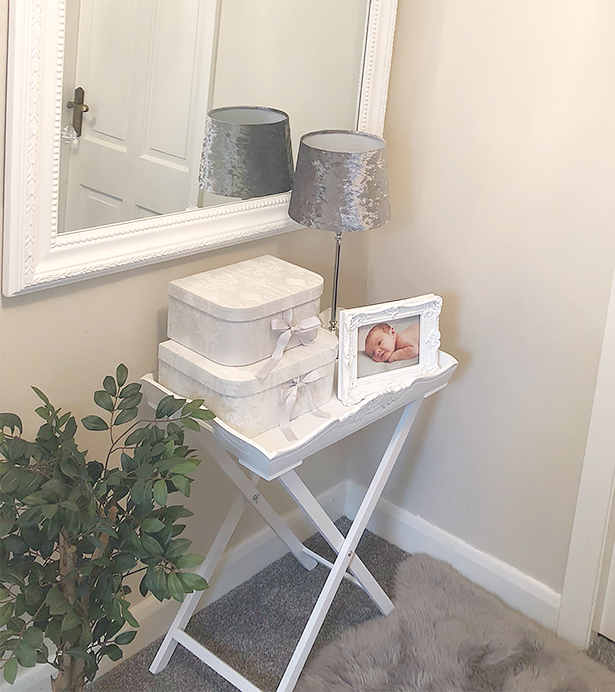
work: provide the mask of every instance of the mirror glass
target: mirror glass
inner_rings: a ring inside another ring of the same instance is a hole
[[[302,133],[320,129],[356,129],[370,0],[67,0],[63,87],[62,138],[60,161],[58,232],[66,233],[237,201],[199,190],[198,180],[206,113],[213,108],[241,105],[268,106],[289,114],[294,158]]]

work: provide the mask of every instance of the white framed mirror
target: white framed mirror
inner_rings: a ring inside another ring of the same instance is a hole
[[[382,134],[396,14],[397,0],[124,0],[10,0],[5,187],[3,293],[12,296],[214,249],[299,228],[287,215],[289,193],[242,201],[209,197],[197,188],[202,124],[208,109],[225,105],[265,105],[289,112],[294,150],[303,132],[334,127]],[[96,144],[102,144],[105,155],[129,149],[123,137],[131,128],[139,165],[156,163],[166,177],[151,179],[124,158],[101,179],[140,183],[119,193],[87,176],[102,166],[85,155]],[[80,138],[71,130],[74,112],[66,106],[84,83],[86,111]],[[131,70],[139,44],[151,60],[143,73],[131,74]],[[106,34],[113,53],[100,52]],[[144,191],[142,200],[130,197],[136,188]],[[163,201],[161,191],[178,190]],[[144,84],[141,94],[132,85]],[[106,101],[99,95],[112,94]]]

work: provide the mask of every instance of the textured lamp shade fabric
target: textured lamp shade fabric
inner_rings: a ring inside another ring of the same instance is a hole
[[[363,231],[379,227],[389,221],[391,214],[388,190],[386,143],[384,139],[367,133],[337,130],[326,130],[306,134],[301,138],[289,211],[290,218],[305,226],[335,232]]]
[[[282,111],[265,107],[236,106],[213,109],[207,115],[199,179],[200,187],[211,193],[244,199],[264,196],[290,191],[292,184],[293,166],[289,120],[288,115]]]

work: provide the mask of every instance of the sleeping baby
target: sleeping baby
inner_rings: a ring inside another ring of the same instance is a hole
[[[380,323],[371,328],[365,340],[365,353],[376,362],[392,362],[416,358],[419,354],[419,323],[416,322],[397,334],[393,327],[386,323]]]

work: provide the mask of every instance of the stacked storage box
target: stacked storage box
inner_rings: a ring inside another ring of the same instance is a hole
[[[289,439],[294,438],[288,421],[310,410],[317,410],[331,398],[338,338],[320,327],[318,316],[324,279],[318,275],[272,256],[264,256],[170,282],[169,290],[168,341],[160,344],[158,378],[161,384],[180,396],[204,399],[207,406],[221,419],[246,436],[253,437],[279,424]]]

